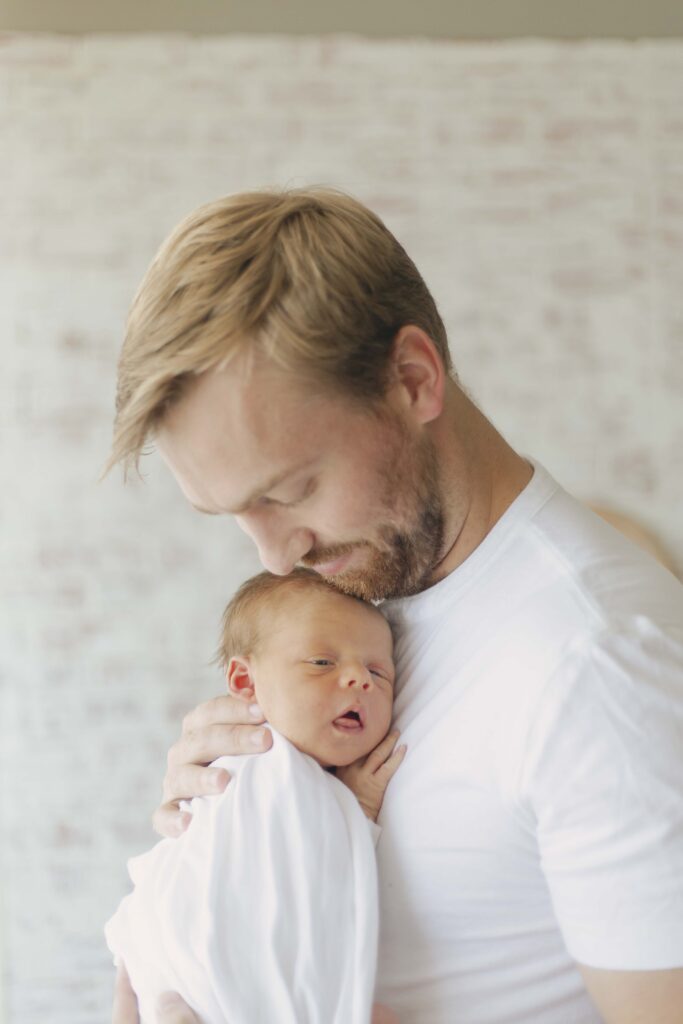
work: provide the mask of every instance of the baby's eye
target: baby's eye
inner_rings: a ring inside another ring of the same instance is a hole
[[[314,658],[310,659],[310,663],[317,666],[331,666],[333,663],[331,659],[323,658]]]
[[[389,678],[384,670],[372,667],[369,667],[369,672],[373,675],[385,681],[389,681]]]

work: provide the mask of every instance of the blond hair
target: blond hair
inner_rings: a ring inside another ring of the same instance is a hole
[[[240,586],[227,606],[222,618],[220,641],[213,662],[226,671],[232,657],[237,655],[248,656],[255,653],[263,642],[265,629],[272,623],[272,617],[281,607],[283,599],[289,594],[305,592],[313,589],[359,603],[376,614],[381,615],[374,605],[358,597],[341,592],[316,572],[303,567],[297,567],[284,577],[264,571],[248,579]]]
[[[415,324],[432,338],[449,372],[451,368],[445,329],[433,299],[413,262],[379,218],[355,199],[332,189],[309,188],[236,194],[205,205],[186,218],[165,241],[143,279],[130,310],[119,364],[113,446],[105,473],[117,462],[138,466],[143,447],[193,377],[224,364],[247,346],[282,366],[335,391],[372,401],[385,392],[392,341],[402,325]]]

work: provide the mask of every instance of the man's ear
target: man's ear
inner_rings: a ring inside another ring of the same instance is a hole
[[[240,656],[233,656],[229,662],[226,673],[226,679],[229,692],[240,699],[253,702],[255,695],[255,690],[252,675],[252,669],[248,658]]]
[[[437,418],[442,412],[444,401],[444,392],[447,373],[441,356],[432,340],[426,332],[414,325],[404,325],[397,333],[394,339],[391,357],[391,382],[398,390],[402,403],[417,420],[421,424],[425,424]]]

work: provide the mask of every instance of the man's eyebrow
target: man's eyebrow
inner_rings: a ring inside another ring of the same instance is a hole
[[[208,515],[238,515],[244,512],[260,498],[290,477],[296,475],[313,464],[306,462],[274,475],[263,484],[256,487],[237,507],[221,510],[212,510],[203,508],[191,502],[192,507],[201,513]]]

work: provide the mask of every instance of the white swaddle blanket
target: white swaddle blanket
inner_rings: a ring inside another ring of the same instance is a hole
[[[351,791],[276,732],[271,750],[261,755],[222,757],[215,764],[228,769],[234,777],[223,794],[192,800],[193,821],[183,837],[163,840],[150,851],[128,861],[129,872],[135,886],[105,927],[107,942],[117,962],[124,961],[138,998],[142,1024],[154,1024],[157,995],[166,990],[178,991],[206,1024],[369,1024],[374,993],[378,924],[376,863],[369,823]]]

